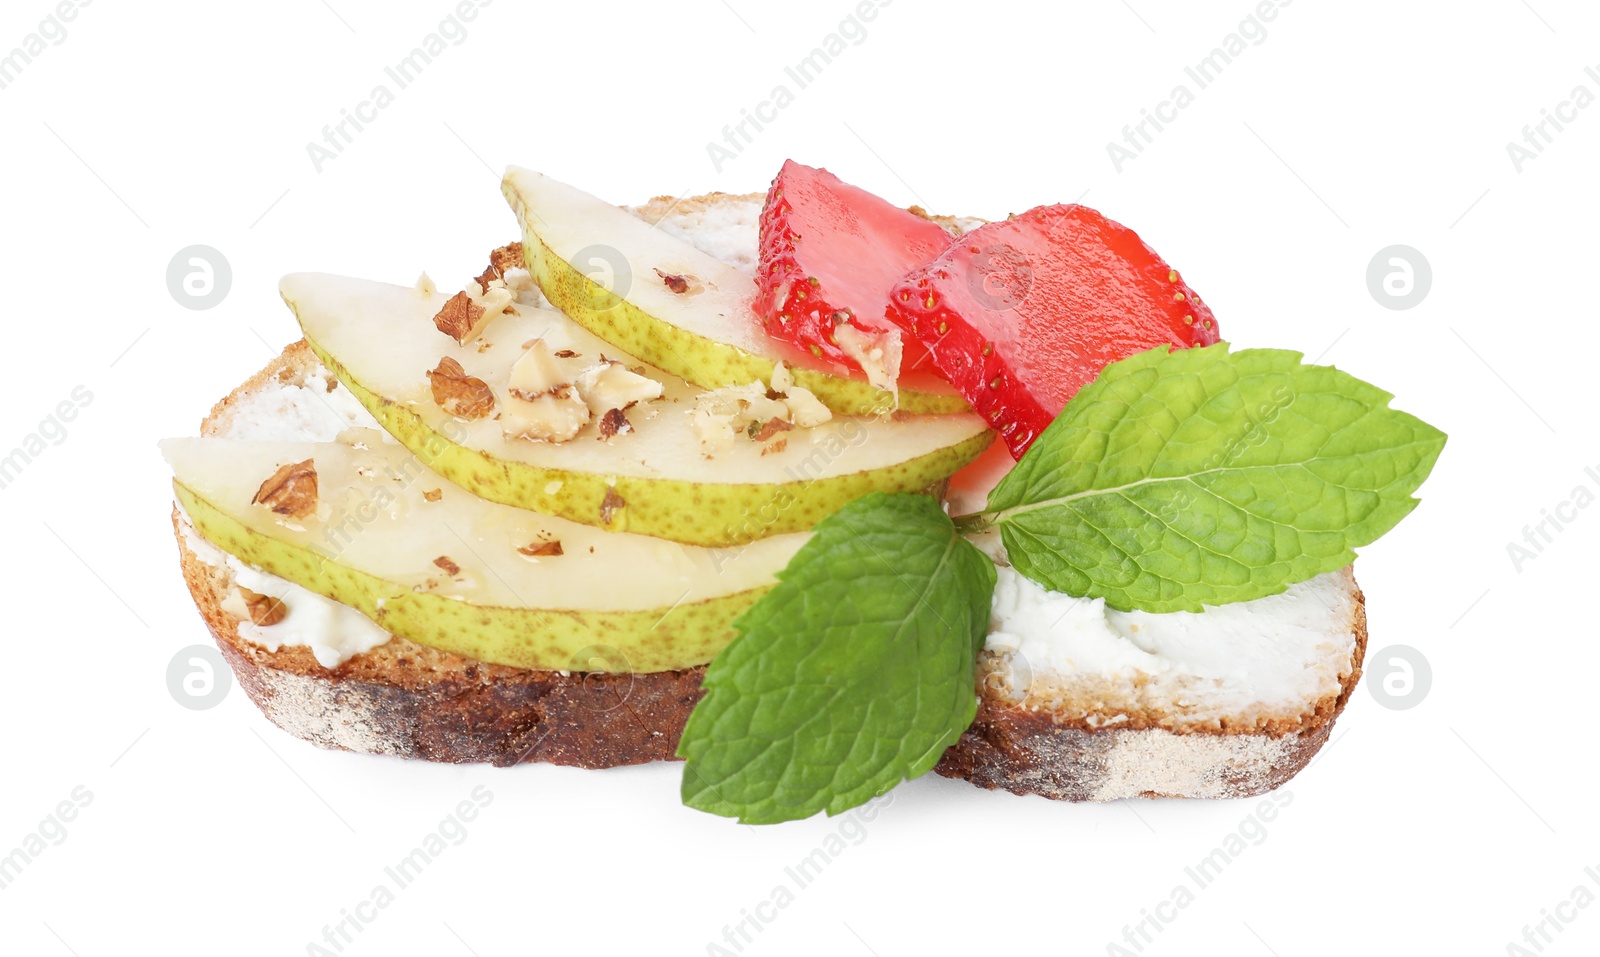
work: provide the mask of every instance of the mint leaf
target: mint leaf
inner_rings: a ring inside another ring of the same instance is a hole
[[[1350,563],[1355,547],[1372,542],[1397,524],[1418,503],[1410,494],[1424,481],[1445,443],[1445,435],[1411,415],[1387,407],[1392,395],[1330,367],[1304,365],[1298,353],[1260,348],[1231,353],[1225,344],[1170,352],[1164,346],[1114,363],[1075,397],[991,495],[983,518],[998,525],[1012,563],[1027,576],[1061,593],[1106,599],[1116,609],[1167,612],[1259,598]]]
[[[677,753],[688,760],[681,791],[685,805],[750,823],[771,823],[848,810],[931,768],[975,716],[974,663],[986,632],[996,571],[988,558],[960,536],[933,497],[876,493],[853,502],[815,527],[813,536],[779,576],[780,582],[734,623],[738,635],[708,667],[703,683],[707,693],[688,720]]]

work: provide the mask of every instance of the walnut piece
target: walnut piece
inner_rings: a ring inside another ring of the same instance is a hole
[[[447,413],[465,419],[478,419],[487,416],[495,407],[495,400],[492,390],[483,380],[467,375],[461,364],[455,358],[443,357],[435,369],[428,372],[434,401]]]
[[[670,291],[680,295],[687,293],[689,289],[689,282],[686,276],[666,273],[655,267],[654,272],[659,276]]]
[[[515,242],[493,250],[490,254],[490,268],[502,277],[513,269],[527,269],[524,251],[524,245],[520,242]]]
[[[280,599],[254,592],[241,586],[239,590],[243,598],[251,620],[256,626],[269,627],[282,622],[287,614],[288,608]]]
[[[564,555],[562,544],[559,540],[549,540],[551,541],[535,542],[517,549],[520,554],[530,557],[552,557]]]
[[[459,574],[461,570],[459,565],[447,556],[440,556],[433,561],[433,564],[446,572],[449,576],[455,576]]]
[[[438,488],[428,491],[424,491],[423,496],[426,501],[432,503],[440,501],[442,497],[442,488]]]
[[[507,277],[514,269],[525,273],[527,268],[522,244],[518,242],[495,249],[489,255],[489,266],[475,280],[483,294],[489,294],[491,283],[498,282],[507,287],[512,287],[516,280],[528,278],[525,276]]]
[[[606,439],[633,431],[632,425],[627,419],[622,409],[613,408],[605,412],[600,421],[599,430],[601,439]]]
[[[318,501],[318,487],[317,474],[312,458],[300,462],[282,466],[260,486],[251,503],[265,506],[275,513],[295,518],[305,518],[315,511]]]
[[[751,439],[758,442],[763,442],[781,432],[791,431],[795,426],[789,422],[775,417],[763,423],[751,422],[748,427],[748,432]]]
[[[465,290],[451,297],[434,317],[434,324],[440,331],[462,344],[473,338],[484,324],[486,317],[486,308],[474,301]]]

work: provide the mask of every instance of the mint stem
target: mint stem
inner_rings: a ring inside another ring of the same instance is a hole
[[[993,527],[989,513],[979,512],[953,517],[952,521],[958,532],[965,536],[980,534],[989,530]]]

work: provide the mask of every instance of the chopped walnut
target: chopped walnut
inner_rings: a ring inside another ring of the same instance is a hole
[[[448,575],[455,576],[459,574],[461,570],[458,564],[446,556],[440,556],[433,561],[434,565],[445,571]]]
[[[682,295],[689,291],[689,282],[686,276],[666,273],[655,267],[655,272],[663,281],[669,290],[676,294]]]
[[[301,462],[282,466],[260,486],[251,503],[265,505],[275,513],[296,518],[305,518],[315,511],[318,501],[317,473],[312,458]]]
[[[703,445],[714,451],[729,448],[738,436],[742,435],[756,441],[765,441],[777,433],[795,428],[811,428],[830,421],[831,413],[810,390],[794,384],[792,373],[779,362],[772,372],[770,386],[758,380],[747,385],[726,387],[701,393],[692,411],[694,426]]]
[[[748,427],[748,432],[751,439],[758,442],[763,442],[781,432],[787,432],[794,428],[793,424],[782,419],[774,417],[764,423],[751,422]]]
[[[788,442],[787,437],[783,437],[764,446],[761,451],[761,455],[776,454],[786,451]]]
[[[434,400],[446,413],[465,419],[478,419],[487,416],[495,407],[495,398],[489,386],[481,379],[467,375],[461,364],[452,357],[443,357],[435,369],[427,373]]]
[[[525,343],[524,354],[514,363],[509,376],[509,397],[501,423],[507,437],[558,443],[572,440],[590,422],[591,412],[578,393],[566,360],[557,358],[541,338]]]
[[[575,380],[579,393],[594,415],[601,415],[613,409],[627,410],[639,402],[647,402],[661,397],[664,388],[662,383],[629,370],[615,360],[606,360],[602,355],[600,363],[583,371]]]
[[[552,557],[564,555],[562,544],[559,540],[549,540],[551,541],[535,542],[517,549],[520,554],[530,557]]]
[[[627,503],[614,489],[608,487],[599,509],[599,515],[602,525],[608,527],[612,525],[617,513],[625,509]]]
[[[514,269],[527,269],[524,251],[524,247],[520,241],[493,250],[490,254],[490,262],[491,268],[502,276]]]
[[[287,607],[280,599],[254,592],[241,586],[239,590],[243,598],[251,620],[256,626],[269,627],[282,622],[288,613]]]
[[[451,297],[434,317],[435,326],[442,332],[463,344],[475,336],[483,324],[486,317],[486,308],[474,301],[465,290]]]
[[[568,359],[577,358],[580,354],[573,350],[569,349],[561,349],[553,353],[557,358]],[[531,340],[535,342],[540,340]]]
[[[475,280],[484,293],[488,292],[490,283],[494,281],[506,282],[506,273],[513,269],[526,269],[523,247],[519,242],[492,250],[489,256],[490,263],[484,272]]]
[[[599,425],[600,439],[606,439],[633,431],[632,425],[627,419],[622,409],[613,408],[605,412],[602,417]]]
[[[428,491],[424,491],[423,496],[426,501],[431,503],[440,501],[442,497],[442,488],[438,488]]]

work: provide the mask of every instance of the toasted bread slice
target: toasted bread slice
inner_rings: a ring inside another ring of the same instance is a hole
[[[235,571],[227,559],[200,539],[176,509],[173,516],[184,576],[203,618],[247,694],[281,729],[323,747],[455,763],[487,762],[503,766],[533,761],[597,768],[672,759],[682,728],[699,696],[703,668],[639,675],[606,675],[521,669],[484,663],[394,637],[325,666],[311,648],[294,644],[266,647],[239,606]],[[978,718],[935,769],[984,787],[1069,800],[1109,800],[1131,796],[1240,797],[1277,788],[1305,766],[1324,743],[1360,677],[1367,636],[1363,597],[1348,569],[1325,582],[1329,610],[1320,690],[1267,708],[1203,681],[1165,687],[1149,676],[1108,678],[1103,674],[1027,675],[1003,650],[985,650],[978,666]],[[303,343],[296,343],[216,406],[201,426],[202,435],[241,439],[329,440],[350,425],[376,426]],[[685,199],[657,198],[635,212],[752,273],[761,195],[715,195]],[[977,221],[937,219],[958,232]]]
[[[1249,674],[1234,682],[1137,674],[1110,676],[1088,670],[1063,675],[1031,674],[1004,652],[986,649],[978,662],[979,711],[972,726],[945,754],[935,771],[988,788],[1076,801],[1101,801],[1132,797],[1244,797],[1275,789],[1304,768],[1329,738],[1333,724],[1359,682],[1368,637],[1364,598],[1349,568],[1309,583],[1329,613],[1314,625],[1326,639],[1311,661],[1322,677],[1320,692],[1266,703],[1249,696]],[[1273,637],[1264,622],[1262,638]]]

